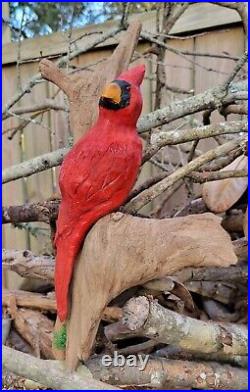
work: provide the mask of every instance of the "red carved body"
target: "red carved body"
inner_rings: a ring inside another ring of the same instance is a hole
[[[57,249],[55,277],[55,284],[58,316],[62,322],[68,317],[68,293],[75,260],[85,237],[89,229],[98,219],[115,210],[125,201],[134,185],[138,174],[142,156],[142,144],[136,130],[136,123],[142,109],[142,100],[139,88],[143,78],[145,70],[144,66],[138,66],[122,74],[116,79],[130,82],[130,100],[126,107],[115,110],[104,107],[100,107],[98,120],[95,124],[74,146],[65,158],[61,167],[59,181],[62,197],[57,223],[57,229],[55,243]]]

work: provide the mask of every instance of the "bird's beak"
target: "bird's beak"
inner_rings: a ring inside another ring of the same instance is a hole
[[[115,103],[119,104],[121,99],[121,91],[120,87],[116,84],[115,83],[111,83],[107,85],[106,85],[103,90],[101,96],[101,98],[111,101]]]

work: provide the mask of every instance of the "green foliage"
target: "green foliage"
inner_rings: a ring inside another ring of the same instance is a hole
[[[54,332],[53,335],[53,345],[56,349],[60,350],[64,350],[66,347],[67,334],[66,325],[63,325],[59,330]]]

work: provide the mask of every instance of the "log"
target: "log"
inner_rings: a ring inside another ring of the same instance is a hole
[[[197,268],[186,268],[182,270],[175,273],[175,277],[181,282],[196,281],[220,281],[235,282],[233,281],[247,283],[248,277],[248,268],[247,264],[239,264],[239,262],[236,266],[222,267]],[[232,242],[235,243],[236,241]]]
[[[40,310],[41,311],[48,311],[54,313],[56,312],[56,302],[54,293],[49,295],[44,295],[36,293],[26,291],[22,290],[14,290],[2,289],[2,306],[6,307],[10,307],[14,298],[16,306],[21,307]],[[118,307],[114,306],[109,306],[104,309],[102,316],[102,320],[107,322],[111,322],[118,321],[122,316],[122,309]]]
[[[54,390],[75,390],[116,390],[120,388],[114,387],[95,380],[91,377],[91,373],[85,368],[79,369],[79,373],[70,374],[65,368],[63,362],[48,360],[42,360],[15,350],[5,346],[3,346],[3,367],[14,373],[42,384]]]
[[[7,268],[19,274],[20,276],[25,277],[39,279],[47,281],[53,284],[54,278],[54,258],[50,256],[34,256],[31,251],[27,250],[22,251],[14,250],[8,250],[2,249],[2,257],[3,267]]]
[[[11,301],[14,296],[17,306],[45,311],[56,312],[56,302],[53,294],[53,297],[46,295],[39,294],[21,290],[13,290],[3,289],[2,294],[2,305],[8,307],[11,305]]]
[[[190,352],[213,353],[222,353],[226,355],[236,355],[246,356],[248,353],[248,332],[246,326],[227,323],[206,322],[182,315],[165,308],[158,304],[156,300],[151,300],[145,297],[137,297],[129,300],[123,309],[123,318],[119,322],[105,327],[105,334],[108,339],[119,339],[128,336],[143,336],[154,340],[161,343],[174,345]]]
[[[36,203],[27,203],[23,205],[15,206],[3,207],[2,212],[2,223],[14,223],[12,224],[23,222],[31,222],[38,221],[48,223],[52,221],[57,219],[58,210],[61,200],[57,199],[58,200],[49,200],[44,202]]]
[[[108,367],[104,367],[101,362],[101,358],[97,358],[87,362],[87,366],[95,378],[111,383],[115,385],[123,386],[127,389],[130,386],[136,386],[142,388],[169,390],[175,389],[180,390],[183,388],[194,389],[213,389],[217,390],[234,389],[247,389],[247,370],[234,367],[227,365],[222,365],[216,362],[193,362],[177,360],[149,359],[144,371],[139,370],[138,366],[132,366],[116,367],[112,365]]]
[[[3,345],[3,367],[23,377],[29,378],[54,390],[110,390],[119,389],[117,385],[125,387],[126,389],[130,386],[145,387],[152,389],[180,389],[184,388],[193,389],[214,389],[219,390],[242,389],[247,389],[247,370],[241,369],[227,365],[221,365],[215,362],[193,362],[178,360],[149,359],[144,370],[142,372],[138,366],[129,366],[126,364],[122,367],[111,365],[107,367],[102,365],[102,359],[100,356],[94,359],[88,360],[87,366],[79,366],[78,372],[69,373],[61,361],[42,360],[17,351]],[[107,382],[114,385],[116,386],[107,385]]]
[[[87,236],[82,250],[78,258],[75,266],[72,289],[72,303],[71,312],[67,325],[67,338],[66,359],[68,367],[72,369],[76,368],[79,359],[86,360],[90,354],[103,310],[111,300],[127,289],[155,278],[171,275],[185,267],[228,266],[236,263],[237,259],[229,236],[220,225],[220,218],[210,213],[185,217],[159,220],[155,219],[146,219],[115,213],[100,219],[90,231]],[[117,244],[119,244],[119,252],[117,252]]]
[[[52,335],[54,323],[41,313],[41,312],[28,309],[19,308],[15,310],[15,314],[11,314],[15,328],[20,335],[33,347],[38,357],[42,356],[47,359],[54,359],[51,342],[52,342]]]

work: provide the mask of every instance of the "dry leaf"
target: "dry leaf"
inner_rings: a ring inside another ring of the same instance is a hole
[[[225,212],[236,203],[243,194],[247,188],[248,182],[247,177],[240,177],[236,178],[231,178],[209,182],[204,184],[202,190],[202,196],[204,201],[209,209],[214,212],[217,213]],[[248,158],[245,156],[240,156],[234,160],[231,164],[221,170],[247,170],[248,164]]]

